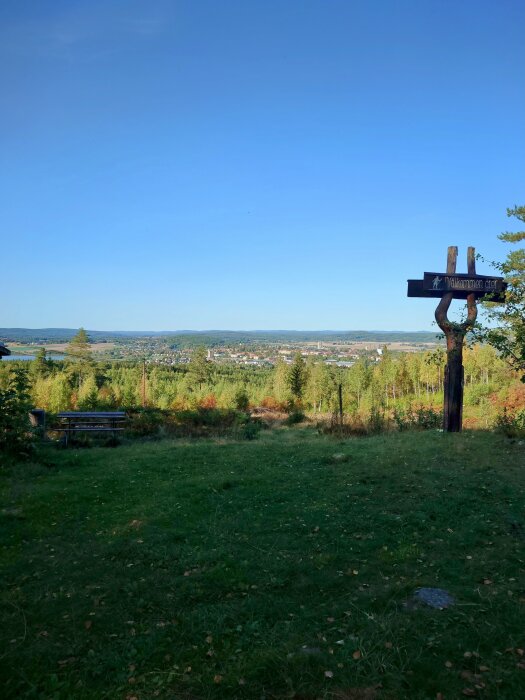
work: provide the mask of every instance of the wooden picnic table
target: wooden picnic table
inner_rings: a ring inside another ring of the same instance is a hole
[[[115,438],[116,433],[125,430],[124,425],[127,420],[127,414],[123,411],[91,412],[83,412],[76,411],[72,412],[62,412],[57,415],[59,423],[54,429],[64,433],[66,447],[71,434],[78,432],[111,432]]]

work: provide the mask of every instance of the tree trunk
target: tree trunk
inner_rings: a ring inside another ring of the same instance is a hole
[[[444,402],[444,430],[451,432],[461,432],[462,424],[463,386],[463,377],[462,354],[463,348],[464,332],[460,331],[455,331],[447,334],[447,363],[445,371]]]

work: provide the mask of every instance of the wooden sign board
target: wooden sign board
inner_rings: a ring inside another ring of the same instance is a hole
[[[439,291],[443,293],[463,291],[469,293],[473,293],[485,295],[504,291],[504,283],[503,278],[499,277],[485,276],[481,275],[453,274],[426,272],[424,274],[424,289],[431,291]]]
[[[467,299],[468,295],[474,293],[477,299],[487,297],[486,301],[501,302],[505,301],[506,284],[502,278],[462,275],[457,274],[449,275],[442,273],[425,273],[424,280],[408,280],[407,297],[440,298],[446,293],[452,292],[455,299]]]

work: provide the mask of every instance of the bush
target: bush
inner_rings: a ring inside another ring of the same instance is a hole
[[[379,433],[388,429],[388,425],[382,413],[372,410],[368,417],[364,417],[358,414],[354,414],[350,416],[345,416],[342,423],[338,413],[332,414],[330,422],[318,424],[318,432],[342,439],[349,437],[365,436]]]
[[[368,434],[378,434],[386,431],[388,425],[385,416],[384,411],[376,406],[372,406],[369,416],[368,421],[366,425]]]
[[[407,410],[399,409],[394,409],[393,416],[394,421],[399,431],[412,430],[428,430],[441,428],[443,423],[443,416],[442,412],[435,410],[430,407],[426,407],[420,406],[415,409],[411,408]]]
[[[234,398],[235,408],[240,411],[247,412],[249,408],[249,397],[247,393],[245,388],[241,388],[236,391]]]
[[[513,414],[508,411],[505,407],[502,413],[497,416],[495,426],[496,431],[512,438],[519,437],[525,437],[525,408]]]
[[[262,427],[261,421],[252,419],[249,418],[241,427],[239,431],[239,435],[242,439],[251,440],[258,438]]]
[[[525,407],[525,384],[521,383],[516,383],[501,392],[499,396],[494,396],[494,404],[504,404],[507,409],[511,412],[519,411]]]
[[[261,403],[261,407],[270,410],[277,412],[284,412],[287,410],[287,406],[286,402],[280,402],[272,396],[267,396],[262,399]]]
[[[285,421],[285,424],[291,426],[303,422],[306,418],[304,412],[298,409],[295,409],[289,414]]]
[[[475,406],[482,404],[489,397],[494,393],[494,387],[490,385],[477,384],[471,387],[466,387],[464,399],[466,405]]]
[[[29,384],[27,370],[20,368],[9,368],[4,386],[0,391],[0,451],[18,457],[26,456],[32,451],[34,435],[29,422],[29,411],[31,407],[29,396]]]
[[[159,435],[162,427],[165,423],[165,417],[160,409],[141,409],[143,410],[128,411],[128,415],[129,421],[127,429],[127,433],[134,437],[145,437]]]
[[[175,437],[205,437],[228,436],[237,437],[241,439],[253,439],[257,437],[262,426],[258,420],[252,420],[249,414],[231,409],[205,408],[201,407],[194,410],[181,410],[177,411],[149,408],[128,412],[130,421],[127,432],[130,437],[159,437],[168,435]]]
[[[200,403],[200,408],[203,409],[215,409],[217,406],[217,400],[214,394],[212,393],[202,399]]]

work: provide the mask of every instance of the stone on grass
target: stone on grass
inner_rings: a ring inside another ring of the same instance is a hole
[[[452,606],[456,603],[454,597],[446,590],[438,588],[425,588],[416,589],[413,598],[416,603],[421,603],[430,607],[441,610]]]
[[[333,463],[343,463],[348,461],[348,455],[344,453],[336,453],[331,456],[330,461]]]
[[[320,647],[316,647],[302,646],[298,651],[298,653],[307,656],[317,656],[322,654],[322,651]]]

